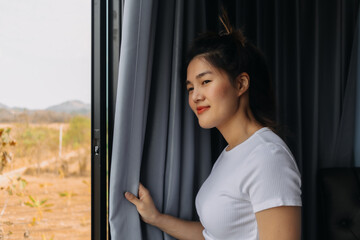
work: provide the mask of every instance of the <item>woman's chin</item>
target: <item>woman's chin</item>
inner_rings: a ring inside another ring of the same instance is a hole
[[[213,125],[213,124],[207,122],[201,121],[200,120],[198,121],[201,128],[206,129],[210,129],[216,127],[214,126]]]

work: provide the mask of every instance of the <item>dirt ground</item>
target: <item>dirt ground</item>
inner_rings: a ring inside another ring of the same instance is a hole
[[[14,180],[11,189],[13,193],[9,194],[9,188],[2,187],[0,191],[0,239],[36,239],[45,240],[54,239],[89,240],[91,237],[91,207],[90,180],[90,176],[72,176],[68,177],[56,176],[53,174],[42,174],[38,176],[24,175]],[[29,197],[38,202],[39,207],[32,207],[25,204],[36,205]],[[23,189],[21,187],[25,180],[27,183]],[[47,200],[42,204],[40,202],[44,200]]]
[[[55,240],[59,239],[74,240],[87,240],[91,239],[91,221],[90,156],[83,150],[69,152],[63,156],[62,161],[47,160],[38,166],[36,164],[29,167],[24,167],[10,172],[6,172],[1,175],[0,182],[0,240],[11,239],[19,240],[24,239]]]
[[[0,177],[0,240],[14,239],[19,240],[25,239],[44,240],[91,240],[91,199],[90,154],[89,149],[79,149],[75,150],[63,151],[60,158],[57,151],[51,156],[44,156],[32,162],[26,157],[23,158],[15,157],[11,164],[5,167]],[[0,127],[12,127],[16,138],[16,128],[11,124],[0,124]],[[46,127],[57,129],[59,128],[59,124],[47,124]],[[19,140],[19,144],[15,147],[22,147]],[[64,130],[69,126],[64,124]]]

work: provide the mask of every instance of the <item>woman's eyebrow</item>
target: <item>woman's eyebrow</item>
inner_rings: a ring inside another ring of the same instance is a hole
[[[207,71],[200,73],[198,75],[197,74],[195,78],[197,79],[201,78],[205,75],[208,74],[212,74],[212,72],[210,71]],[[191,81],[190,80],[186,80],[186,85],[191,84]]]
[[[206,71],[204,72],[203,72],[197,75],[196,78],[197,79],[201,78],[202,77],[207,74],[212,74],[212,72],[210,71]]]

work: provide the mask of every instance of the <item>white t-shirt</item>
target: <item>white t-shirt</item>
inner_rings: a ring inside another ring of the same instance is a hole
[[[196,208],[202,224],[205,228],[203,234],[206,240],[254,240],[259,239],[255,213],[267,209],[279,206],[301,206],[301,181],[299,172],[293,156],[289,149],[279,136],[266,127],[259,130],[246,140],[229,151],[225,148],[216,161],[209,176],[200,189],[196,198]]]

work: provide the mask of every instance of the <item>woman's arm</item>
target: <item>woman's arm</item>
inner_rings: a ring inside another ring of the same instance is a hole
[[[262,240],[301,240],[301,207],[289,206],[282,206],[268,209],[256,213],[257,225],[258,223],[259,239]]]
[[[204,239],[202,232],[204,228],[200,222],[188,221],[182,220],[165,214],[161,214],[156,208],[153,201],[151,196],[148,190],[140,183],[139,188],[139,198],[132,194],[128,192],[125,193],[125,198],[136,206],[137,210],[141,216],[142,220],[147,223],[157,227],[163,231],[176,238],[180,240],[191,240]]]

